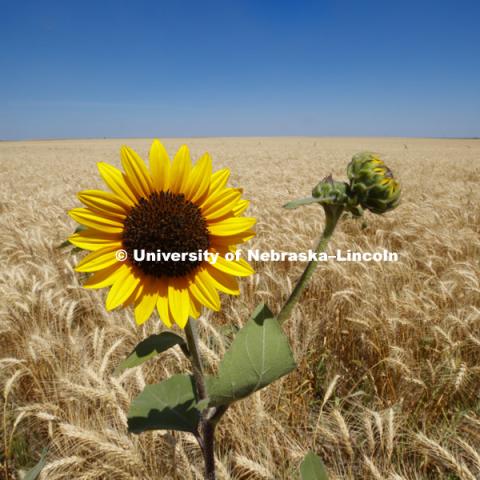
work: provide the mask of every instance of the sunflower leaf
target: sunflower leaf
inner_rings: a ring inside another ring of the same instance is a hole
[[[179,345],[184,353],[188,356],[188,349],[185,340],[175,333],[166,331],[159,334],[154,334],[148,337],[137,345],[128,357],[120,363],[114,372],[115,377],[128,368],[132,368],[140,365],[156,355],[161,353],[176,345]]]
[[[227,405],[239,399],[244,398],[266,386],[292,371],[296,366],[288,341],[278,322],[266,305],[262,304],[256,308],[251,318],[236,336],[220,364],[217,377],[207,377],[207,388],[211,406]]]
[[[200,411],[195,407],[197,400],[195,394],[195,388],[193,378],[185,374],[177,374],[157,384],[147,385],[141,393],[133,400],[128,413],[128,430],[132,433],[139,433],[149,430],[173,430],[191,432],[196,432],[200,418]]]
[[[291,201],[283,205],[283,208],[290,209],[294,209],[299,207],[300,206],[309,204],[314,203],[318,203],[320,199],[312,197],[307,197],[305,198],[299,199]]]
[[[25,479],[23,480],[36,480],[40,474],[44,467],[46,463],[46,457],[48,452],[48,448],[44,448],[41,453],[41,457],[37,464],[27,472],[23,478]]]
[[[328,480],[328,475],[323,463],[319,456],[312,452],[309,452],[305,457],[300,467],[301,480]]]
[[[303,205],[306,205],[314,203],[325,203],[329,204],[332,202],[337,201],[335,197],[331,195],[326,195],[328,196],[322,195],[324,196],[312,197],[308,197],[291,201],[283,205],[283,208],[288,209],[295,209]]]

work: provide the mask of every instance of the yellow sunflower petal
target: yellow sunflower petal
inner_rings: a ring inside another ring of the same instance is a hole
[[[97,165],[99,172],[107,186],[125,202],[130,206],[137,204],[137,197],[125,179],[125,175],[121,171],[114,167],[103,162],[99,162]]]
[[[109,215],[109,216],[121,219],[121,220],[125,219],[129,209],[129,206],[118,196],[112,193],[99,190],[86,190],[78,193],[77,196],[81,202],[92,210]]]
[[[182,189],[188,180],[191,170],[191,162],[189,148],[184,144],[178,151],[175,156],[173,161],[171,173],[170,190],[174,193],[182,193]]]
[[[140,282],[133,291],[127,299],[123,302],[122,307],[126,307],[137,301],[140,297],[143,291],[143,286],[142,282]]]
[[[217,198],[217,200],[207,208],[205,210],[203,213],[204,218],[206,219],[208,223],[218,221],[220,218],[225,216],[230,213],[233,215],[233,209],[240,198],[241,194],[235,191],[231,191],[225,190],[223,194]]]
[[[99,231],[110,233],[121,233],[123,230],[123,224],[120,220],[93,212],[86,208],[74,208],[68,212],[71,218],[81,224]]]
[[[177,325],[183,329],[187,323],[190,310],[190,301],[187,280],[183,278],[174,278],[169,281],[168,292],[168,299],[170,311]]]
[[[96,272],[91,276],[84,282],[83,287],[87,288],[96,289],[103,288],[112,285],[116,280],[124,271],[129,270],[128,266],[123,264],[121,266],[117,263],[103,270]]]
[[[251,266],[245,259],[241,258],[237,261],[236,261],[238,265],[235,266],[236,269],[238,267],[236,276],[244,276],[239,274],[238,272],[240,268],[243,268],[244,271],[251,271],[251,274],[255,273],[255,271]]]
[[[92,272],[105,269],[113,265],[118,261],[115,255],[117,248],[107,247],[93,252],[89,254],[79,262],[75,268],[76,271],[81,272]]]
[[[189,288],[190,291],[199,302],[212,310],[217,311],[220,309],[220,299],[217,291],[209,280],[209,278],[204,275],[202,267],[197,272],[192,282],[190,283]]]
[[[149,172],[140,156],[132,149],[124,145],[121,149],[121,161],[128,178],[133,186],[137,194],[137,197],[143,197],[148,198],[148,197],[152,191],[152,183]]]
[[[226,168],[218,171],[212,174],[209,195],[211,195],[220,190],[224,188],[227,182],[230,175],[230,170]]]
[[[218,290],[230,295],[239,295],[240,292],[237,280],[232,276],[214,268],[212,265],[206,264],[206,273],[209,276],[212,283]]]
[[[253,268],[243,259],[229,261],[219,255],[215,264],[209,264],[210,266],[219,271],[223,272],[227,274],[241,277],[250,275],[254,273]]]
[[[126,301],[135,289],[140,281],[140,276],[136,275],[130,267],[129,267],[121,273],[116,279],[107,296],[106,303],[106,309],[110,311],[116,308]]]
[[[241,193],[237,189],[233,188],[224,188],[213,192],[209,192],[207,199],[206,197],[201,206],[202,212],[207,212],[219,207],[223,205],[224,202],[229,201],[233,198],[237,200],[241,197]]]
[[[255,236],[256,234],[253,230],[248,230],[240,234],[228,236],[218,236],[210,235],[210,241],[213,248],[229,247],[229,246],[241,244],[246,242]]]
[[[212,223],[208,225],[208,229],[211,235],[220,236],[228,236],[237,235],[242,233],[249,229],[256,223],[256,219],[252,217],[236,217],[223,220],[216,223]]]
[[[80,248],[93,251],[108,247],[122,248],[121,233],[113,234],[108,234],[94,230],[88,229],[79,233],[75,233],[68,237],[69,242]]]
[[[196,319],[200,316],[202,306],[200,302],[192,295],[190,293],[190,316]]]
[[[151,147],[149,156],[150,164],[150,168],[152,179],[153,189],[159,191],[167,191],[170,184],[170,171],[171,169],[169,157],[162,143],[158,140],[154,140]]]
[[[184,190],[186,199],[195,203],[207,193],[210,183],[212,165],[211,156],[206,152],[197,162],[193,168]]]
[[[158,296],[158,292],[156,289],[156,280],[149,277],[144,278],[143,290],[140,296],[136,301],[134,310],[136,323],[139,325],[143,324],[145,321],[149,319],[157,303]]]
[[[250,202],[251,201],[245,200],[239,200],[235,206],[233,208],[233,213],[235,216],[239,216],[245,212],[249,206]]]
[[[157,301],[157,308],[159,316],[162,321],[168,328],[172,327],[172,321],[169,310],[168,305],[168,281],[160,281],[157,285],[158,296]]]

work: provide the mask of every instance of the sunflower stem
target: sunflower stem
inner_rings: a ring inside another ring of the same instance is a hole
[[[311,260],[308,264],[289,297],[285,303],[277,317],[278,322],[281,324],[290,317],[292,311],[309,281],[318,264],[318,260]],[[322,235],[316,247],[315,252],[318,254],[324,252],[333,233],[344,209],[344,207],[340,205],[322,205],[325,211],[326,221]]]
[[[204,377],[203,372],[203,364],[201,358],[199,349],[198,334],[196,320],[190,317],[185,328],[185,331],[190,358],[192,364],[193,374],[199,398],[200,401],[207,397]]]
[[[186,337],[192,365],[193,374],[199,402],[207,398],[207,393],[202,361],[200,354],[198,335],[196,320],[189,318],[185,330]],[[215,429],[216,423],[202,414],[201,423],[201,430],[204,435],[198,434],[197,439],[203,454],[205,466],[205,480],[215,480],[216,476],[215,471],[214,446],[214,441]]]

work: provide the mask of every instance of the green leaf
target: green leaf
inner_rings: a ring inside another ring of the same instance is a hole
[[[277,380],[294,369],[296,365],[288,341],[279,324],[267,306],[260,304],[254,312],[252,317],[238,333],[220,364],[217,377],[207,377],[207,388],[211,406],[216,406],[228,404],[247,396]]]
[[[88,228],[84,225],[80,225],[82,224],[78,225],[75,229],[74,233],[79,233],[83,231],[86,231]]]
[[[312,452],[309,452],[305,457],[300,467],[301,477],[302,480],[328,480],[328,475],[322,461],[319,456]]]
[[[320,199],[312,197],[307,197],[305,198],[299,199],[291,201],[283,205],[283,208],[290,209],[294,209],[299,207],[300,206],[309,204],[314,203],[318,203]]]
[[[119,365],[114,371],[114,375],[118,375],[126,369],[135,367],[140,365],[156,355],[163,352],[176,345],[179,345],[184,353],[188,356],[188,349],[185,340],[178,335],[172,332],[162,332],[162,333],[152,335],[139,343],[128,357],[123,361]]]
[[[185,374],[178,374],[157,384],[147,385],[142,392],[133,400],[128,413],[128,428],[130,432],[139,433],[149,430],[174,430],[192,432],[196,432],[200,418],[200,411],[195,407],[196,403],[195,388],[193,378]]]
[[[46,463],[46,458],[48,451],[47,447],[46,449],[45,447],[42,451],[41,457],[38,463],[31,469],[25,475],[23,480],[36,480],[37,478],[40,474],[44,467]]]
[[[283,208],[290,209],[295,209],[302,205],[306,205],[314,203],[321,203],[323,204],[327,203],[328,204],[337,200],[335,196],[329,195],[323,195],[316,197],[308,197],[291,201],[283,205]]]

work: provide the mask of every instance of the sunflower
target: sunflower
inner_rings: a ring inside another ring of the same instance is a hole
[[[400,184],[394,177],[393,173],[383,160],[379,158],[376,154],[369,152],[362,152],[355,154],[347,168],[347,173],[350,180],[350,189],[362,207],[367,209],[376,214],[382,214],[395,208],[400,204],[401,189]]]
[[[121,150],[121,161],[124,172],[106,163],[98,163],[99,173],[111,191],[89,190],[79,192],[78,197],[86,208],[73,208],[68,214],[86,229],[70,236],[69,241],[76,246],[91,252],[76,265],[76,271],[93,273],[83,285],[87,288],[111,287],[106,298],[106,310],[133,305],[137,324],[143,324],[156,309],[162,321],[170,328],[174,322],[183,329],[190,316],[197,319],[203,306],[216,311],[220,309],[219,292],[238,296],[239,290],[236,278],[251,275],[254,271],[244,259],[227,260],[224,256],[236,252],[236,246],[252,238],[255,234],[252,228],[257,219],[241,216],[250,203],[241,198],[242,189],[226,187],[230,173],[229,169],[222,169],[213,173],[211,157],[207,152],[192,166],[188,146],[181,146],[171,162],[163,145],[156,139],[149,150],[149,169],[135,151],[125,145]],[[183,261],[164,260],[163,256],[153,261],[140,261],[135,254],[136,250],[170,253],[210,252],[211,256],[218,254],[216,262],[204,259],[205,255],[182,255]]]

